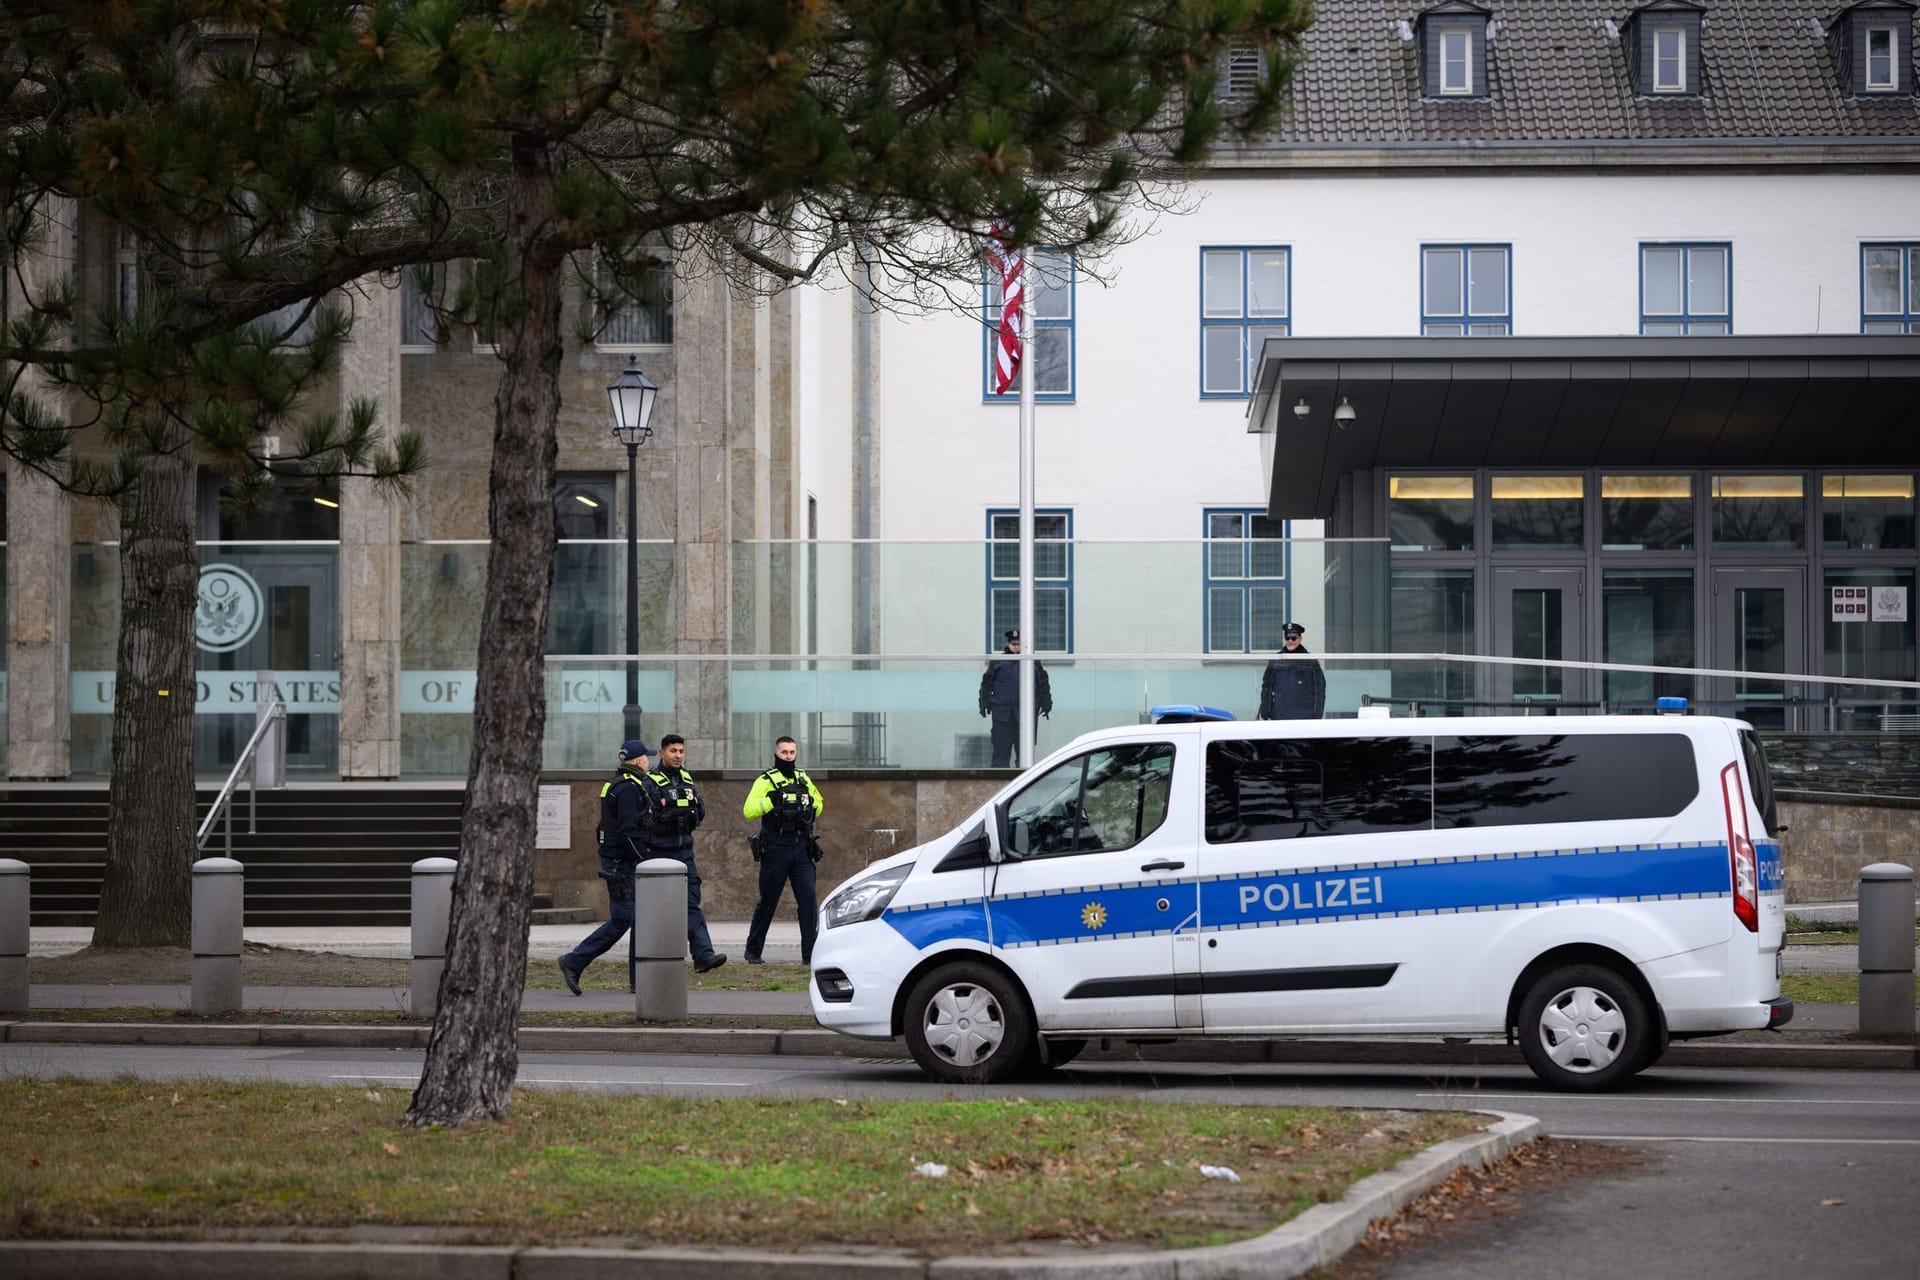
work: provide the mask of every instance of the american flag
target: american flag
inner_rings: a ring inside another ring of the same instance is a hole
[[[1024,256],[1013,246],[1010,228],[1003,223],[994,226],[987,239],[987,254],[1000,273],[1003,299],[1000,320],[994,340],[994,395],[1004,395],[1018,376],[1021,356],[1020,333],[1022,319]]]

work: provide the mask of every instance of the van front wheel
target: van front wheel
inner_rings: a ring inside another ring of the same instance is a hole
[[[979,963],[956,963],[929,972],[912,990],[905,1009],[904,1030],[910,1053],[926,1075],[944,1083],[992,1084],[1022,1073],[1035,1056],[1036,1044],[1032,1021],[1022,997],[998,970]]]
[[[1524,1058],[1537,1077],[1558,1091],[1597,1092],[1618,1088],[1651,1060],[1647,1051],[1656,1033],[1646,1003],[1634,986],[1614,970],[1596,965],[1573,965],[1550,972],[1533,985],[1519,1007],[1519,1039]]]

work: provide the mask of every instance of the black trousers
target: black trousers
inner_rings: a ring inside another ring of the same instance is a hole
[[[1014,765],[1017,754],[1017,738],[1018,712],[1017,707],[999,708],[992,708],[990,767],[1005,768]],[[1036,714],[1035,725],[1035,736],[1037,740],[1038,718]],[[1025,764],[1031,762],[1022,761],[1016,763]]]
[[[818,911],[815,868],[804,837],[769,836],[759,866],[759,899],[753,914],[746,944],[746,955],[761,956],[768,930],[788,884],[792,886],[800,923],[802,963],[810,963],[818,928]]]

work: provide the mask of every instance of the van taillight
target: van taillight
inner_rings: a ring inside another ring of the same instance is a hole
[[[1758,884],[1756,852],[1751,842],[1747,814],[1747,805],[1737,763],[1724,767],[1721,778],[1730,853],[1733,890],[1733,908],[1737,919],[1751,932],[1758,932]]]

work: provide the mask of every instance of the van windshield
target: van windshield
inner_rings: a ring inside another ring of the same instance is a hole
[[[1747,774],[1766,834],[1771,838],[1777,835],[1778,827],[1773,786],[1764,748],[1756,732],[1750,729],[1742,729],[1739,734]]]

